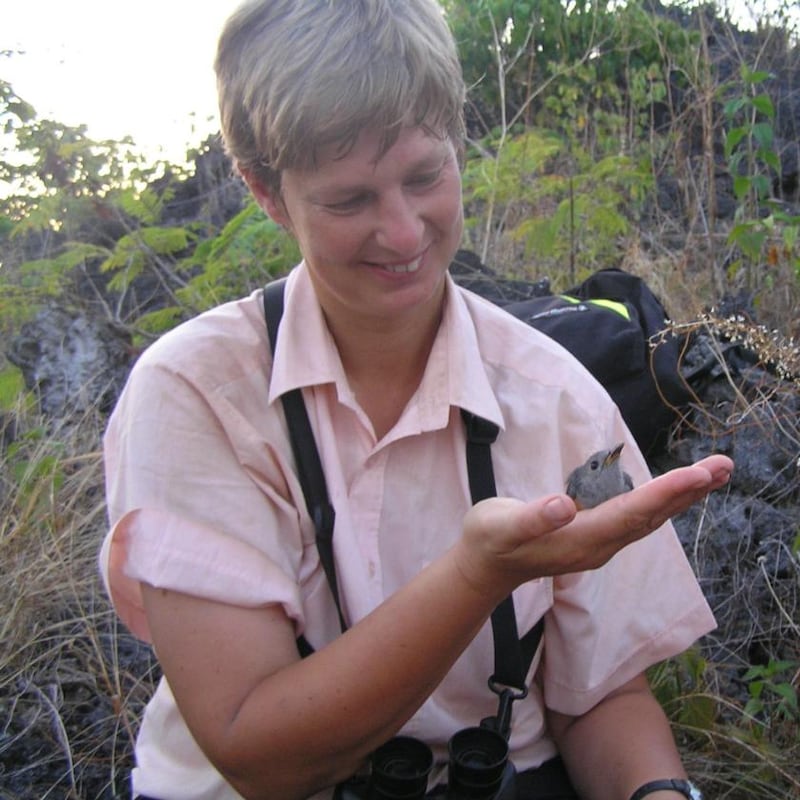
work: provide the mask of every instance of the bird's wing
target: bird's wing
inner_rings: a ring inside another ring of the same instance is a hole
[[[578,470],[574,470],[568,477],[566,483],[565,493],[573,499],[577,498],[578,491],[577,484]]]

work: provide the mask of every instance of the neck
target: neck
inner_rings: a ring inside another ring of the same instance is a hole
[[[401,319],[361,321],[358,325],[354,319],[342,326],[329,323],[346,373],[357,400],[372,422],[376,439],[382,438],[396,423],[410,399],[420,384],[442,316],[442,300],[430,308],[418,308]]]

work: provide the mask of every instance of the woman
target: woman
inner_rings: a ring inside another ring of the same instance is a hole
[[[520,773],[561,756],[580,798],[669,800],[690,795],[652,781],[686,778],[667,723],[642,674],[647,667],[686,648],[713,626],[713,619],[667,519],[727,482],[733,464],[720,455],[650,481],[642,458],[609,398],[579,364],[548,339],[451,283],[446,270],[462,236],[460,164],[464,89],[452,39],[435,0],[351,0],[254,0],[237,10],[222,32],[216,64],[224,135],[231,155],[262,209],[295,236],[304,260],[291,272],[274,362],[267,341],[259,292],[201,315],[162,338],[140,358],[110,423],[105,442],[111,528],[100,561],[122,620],[154,646],[165,676],[148,707],[137,743],[134,794],[159,798],[321,798],[361,768],[370,753],[401,730],[430,744],[438,762],[429,785],[442,782],[449,736],[493,713],[497,700],[485,686],[494,654],[488,616],[512,590],[520,634],[545,617],[544,641],[529,672],[530,693],[513,708],[510,755]],[[301,386],[336,513],[334,545],[340,598],[348,629],[343,635],[319,558],[287,436],[279,395]],[[581,513],[563,492],[565,476],[591,452],[623,441],[625,465],[637,489]],[[471,507],[460,408],[481,415],[502,428],[492,452],[499,497]],[[296,640],[302,635],[316,651],[301,659]]]

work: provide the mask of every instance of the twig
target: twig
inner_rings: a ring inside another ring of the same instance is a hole
[[[790,628],[795,635],[800,636],[800,627],[793,620],[791,614],[788,613],[773,587],[770,577],[767,572],[765,565],[766,557],[762,555],[757,558],[758,565],[764,577],[767,588],[772,598],[781,614],[787,622]]]
[[[68,773],[72,790],[77,792],[77,783],[75,775],[74,765],[69,738],[55,702],[49,697],[34,683],[29,683],[28,688],[36,694],[51,712],[56,735],[62,747],[68,766]],[[51,684],[49,688],[54,692],[57,687]]]

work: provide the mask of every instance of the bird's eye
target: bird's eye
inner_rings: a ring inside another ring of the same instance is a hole
[[[590,466],[592,470],[596,470],[599,468],[600,464],[599,460],[593,459]]]

